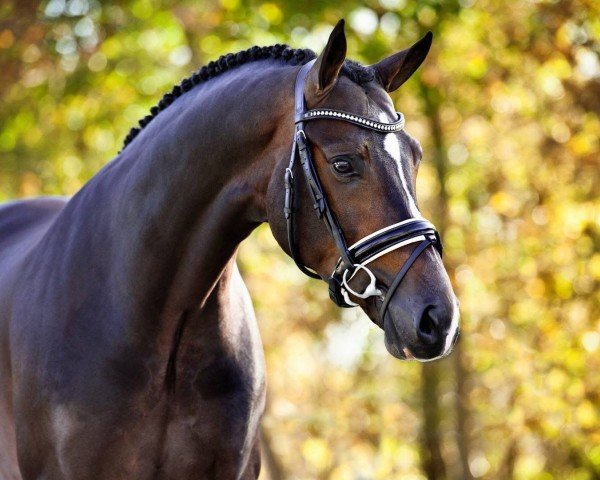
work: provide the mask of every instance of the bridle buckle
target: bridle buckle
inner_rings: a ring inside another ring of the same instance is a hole
[[[352,272],[348,279],[348,274],[351,270],[350,268],[345,269],[342,278],[342,293],[347,303],[357,305],[357,304],[349,300],[348,293],[349,293],[358,298],[365,299],[374,296],[379,296],[383,294],[376,286],[376,277],[369,268],[362,264],[356,264],[352,266]],[[348,282],[352,280],[356,274],[360,270],[364,271],[369,277],[369,284],[365,287],[364,291],[360,293],[351,288]]]

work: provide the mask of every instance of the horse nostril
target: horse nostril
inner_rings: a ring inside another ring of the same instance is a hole
[[[418,338],[424,343],[432,345],[436,343],[439,339],[439,322],[433,313],[434,307],[430,306],[424,310],[422,315],[416,326],[417,334]]]

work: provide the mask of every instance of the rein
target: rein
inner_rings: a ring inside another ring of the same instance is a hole
[[[329,293],[331,300],[339,306],[346,308],[359,306],[350,299],[350,295],[363,299],[373,296],[384,297],[379,311],[380,321],[382,326],[391,298],[410,268],[420,255],[428,246],[433,245],[441,255],[443,248],[438,232],[430,222],[421,218],[411,218],[385,227],[370,234],[348,247],[341,227],[334,212],[330,208],[321,185],[311,156],[309,143],[304,130],[304,122],[319,119],[331,119],[347,122],[381,133],[391,133],[401,131],[404,127],[404,116],[397,111],[397,120],[392,123],[383,123],[354,114],[332,109],[320,109],[306,110],[304,94],[304,84],[309,71],[316,60],[312,60],[301,67],[296,78],[295,87],[295,132],[290,161],[285,173],[285,198],[284,209],[290,253],[299,269],[311,278],[321,279],[320,275],[306,267],[300,259],[294,231],[294,168],[298,159],[313,203],[313,207],[318,217],[323,220],[337,247],[340,257],[330,277],[323,279],[329,283]],[[366,265],[391,251],[413,243],[419,243],[397,274],[385,295],[377,287],[376,277]],[[349,282],[361,270],[369,276],[370,282],[363,292],[357,292],[349,286]]]

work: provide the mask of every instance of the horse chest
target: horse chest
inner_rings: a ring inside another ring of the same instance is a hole
[[[122,404],[105,413],[82,411],[67,405],[58,405],[51,410],[49,429],[51,440],[56,447],[56,459],[47,471],[56,473],[56,478],[141,479],[156,480],[165,478],[206,479],[220,478],[224,479],[257,478],[250,473],[246,476],[245,472],[255,471],[258,460],[258,448],[257,431],[264,404],[262,380],[258,382],[244,369],[237,368],[235,362],[220,360],[204,369],[181,369],[181,376],[174,390],[157,396],[123,399]]]

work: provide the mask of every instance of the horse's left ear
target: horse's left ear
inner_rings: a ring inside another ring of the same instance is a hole
[[[430,31],[425,36],[409,48],[395,54],[372,66],[376,71],[379,79],[382,85],[387,92],[392,92],[399,88],[417,69],[425,59],[430,49],[433,35]]]

